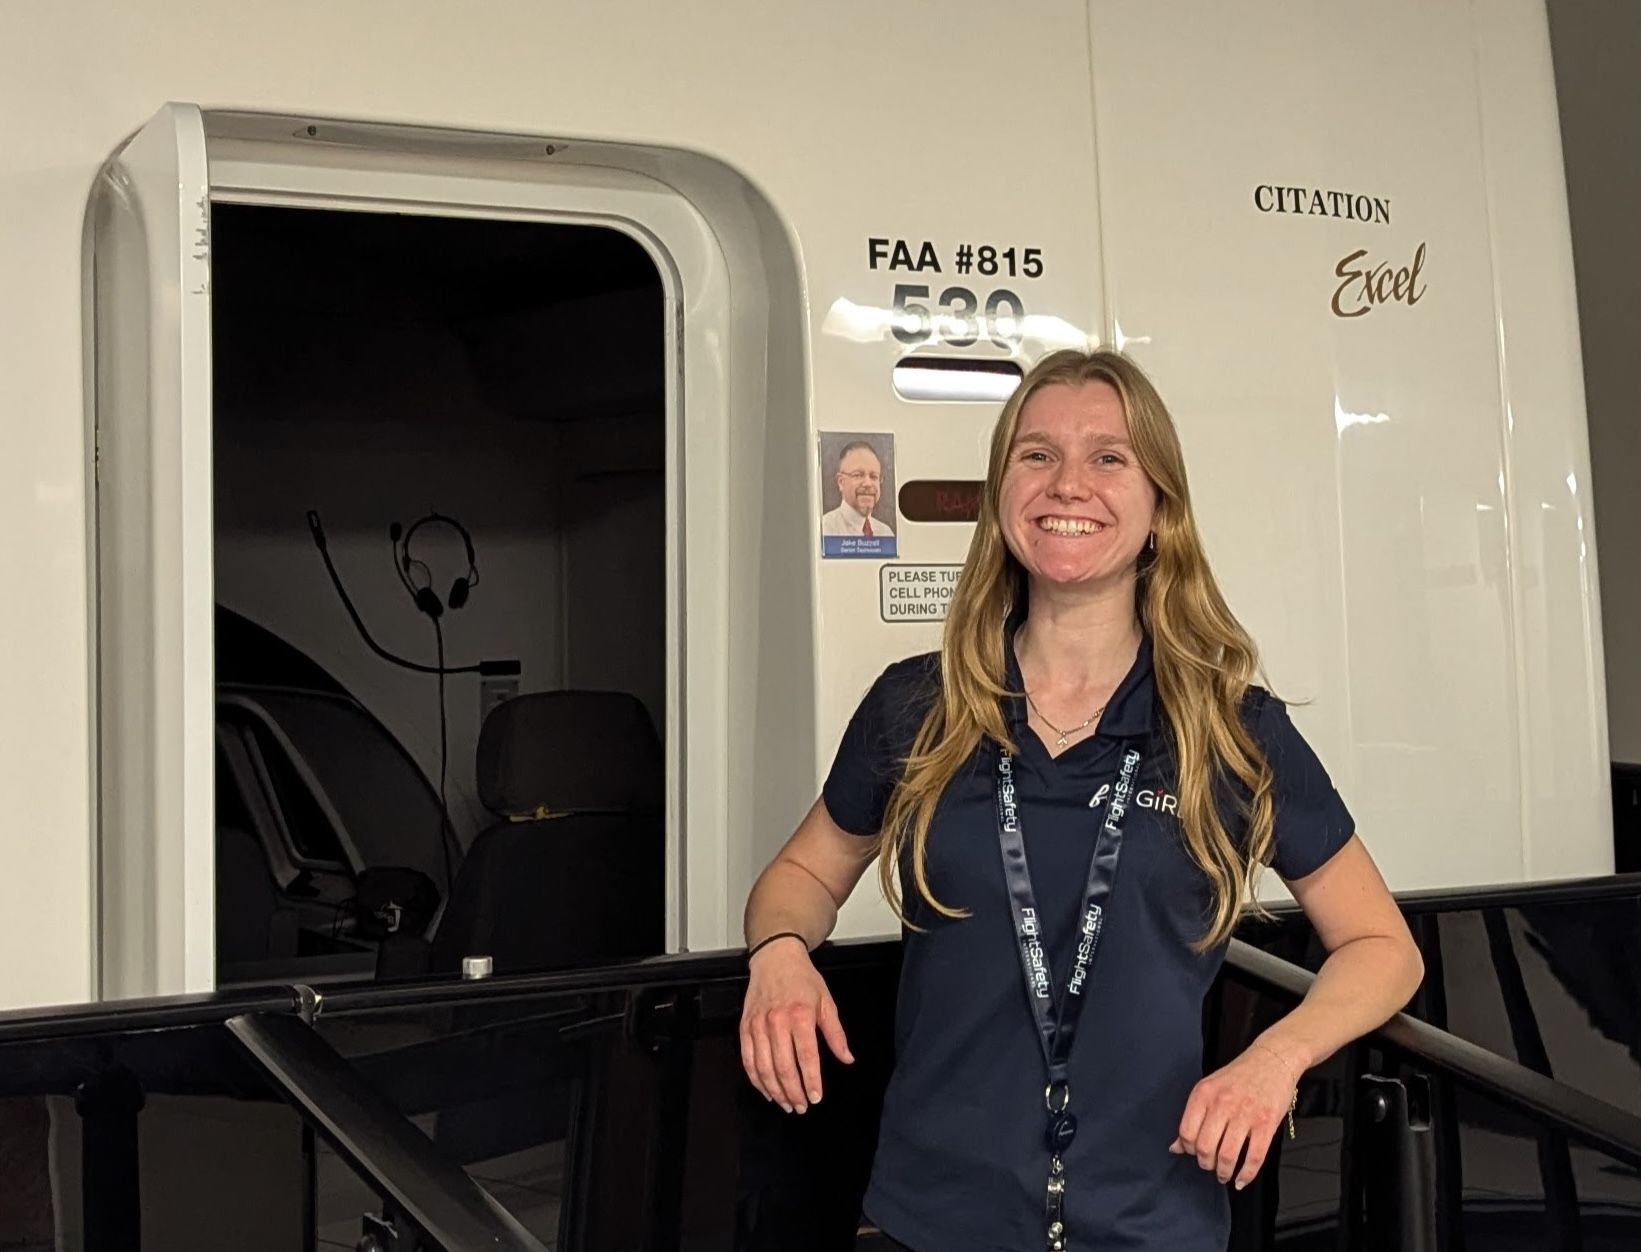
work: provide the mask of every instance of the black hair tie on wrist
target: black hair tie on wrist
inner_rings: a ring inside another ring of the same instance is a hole
[[[765,946],[779,939],[787,937],[796,938],[803,942],[807,953],[808,947],[807,938],[798,932],[788,931],[782,931],[766,937],[747,951],[747,957],[748,961]]]

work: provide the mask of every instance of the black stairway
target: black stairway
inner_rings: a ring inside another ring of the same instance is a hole
[[[741,1075],[737,1034],[745,968],[736,954],[699,955],[539,976],[249,989],[229,994],[0,1015],[0,1249],[502,1249],[836,1252],[874,1244],[858,1220],[891,1053],[898,943],[834,943],[817,954],[849,1030],[856,1065],[826,1064],[827,1097],[803,1117],[788,1117],[755,1094]],[[1408,1013],[1314,1068],[1301,1085],[1295,1140],[1280,1134],[1258,1182],[1233,1197],[1233,1251],[1589,1252],[1641,1244],[1641,877],[1624,876],[1548,887],[1403,896],[1400,900],[1426,955],[1427,983]],[[1302,917],[1290,910],[1234,942],[1203,1015],[1208,1064],[1222,1063],[1302,995],[1322,954]]]

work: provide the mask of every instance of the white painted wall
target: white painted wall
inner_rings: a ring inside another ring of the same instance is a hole
[[[879,621],[877,562],[818,561],[816,429],[891,431],[900,477],[972,477],[993,411],[896,400],[889,371],[905,349],[888,334],[896,275],[869,265],[871,236],[933,240],[947,264],[959,243],[1040,248],[1046,272],[1019,287],[1030,313],[1022,357],[1063,342],[1124,342],[1153,369],[1180,414],[1214,558],[1284,687],[1317,698],[1299,720],[1343,783],[1395,887],[1585,872],[1601,866],[1605,730],[1588,506],[1577,365],[1541,4],[1403,0],[1378,7],[1372,28],[1331,3],[1180,4],[1164,18],[1126,5],[1035,0],[999,16],[993,4],[772,6],[741,0],[686,6],[493,4],[481,16],[432,0],[205,7],[177,0],[116,7],[90,0],[13,0],[0,19],[0,176],[0,378],[6,379],[0,525],[28,579],[30,613],[8,618],[0,759],[8,810],[0,834],[0,950],[32,953],[0,976],[0,1004],[82,999],[90,989],[91,852],[81,229],[97,165],[164,101],[567,139],[641,144],[642,169],[702,202],[737,278],[731,322],[685,368],[729,396],[736,434],[722,445],[720,530],[698,530],[689,558],[736,591],[689,601],[693,644],[732,660],[723,715],[734,751],[690,764],[691,782],[726,796],[728,852],[719,876],[690,887],[732,929],[747,883],[801,813],[865,684],[891,660],[936,644],[938,628]],[[1352,336],[1313,303],[1335,260],[1334,223],[1263,220],[1248,203],[1253,184],[1271,180],[1387,192],[1414,209],[1383,242],[1400,257],[1423,226],[1440,238],[1440,283],[1416,320],[1376,313]],[[897,527],[902,561],[960,560],[962,527]],[[863,893],[851,902],[841,933],[883,932],[886,915]],[[1341,86],[1340,66],[1375,65],[1375,95]],[[747,329],[773,328],[762,358],[729,349]],[[675,152],[704,153],[747,179],[703,172]],[[1393,416],[1388,433],[1339,414]]]
[[[1641,492],[1635,488],[1641,469],[1641,405],[1634,382],[1635,345],[1641,342],[1641,302],[1636,285],[1641,271],[1641,232],[1636,229],[1636,204],[1641,201],[1641,77],[1636,70],[1636,55],[1641,46],[1641,8],[1624,0],[1550,0],[1548,12],[1553,48],[1577,282],[1598,533],[1603,543],[1602,609],[1606,649],[1606,684],[1613,760],[1641,764]]]

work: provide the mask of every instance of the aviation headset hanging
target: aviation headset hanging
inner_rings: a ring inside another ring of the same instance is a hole
[[[407,532],[397,520],[390,527],[390,538],[394,545],[396,568],[417,609],[437,623],[446,606],[454,612],[467,603],[471,590],[478,585],[480,579],[472,537],[465,527],[453,517],[431,511],[411,525]],[[445,525],[455,530],[462,540],[468,564],[467,575],[455,579],[445,601],[441,602],[433,587],[431,571],[424,562],[412,557],[411,543],[417,531],[429,522]],[[425,582],[418,586],[413,575],[418,570]]]
[[[441,619],[446,608],[453,610],[463,608],[480,579],[472,536],[458,520],[431,510],[407,530],[396,520],[389,528],[395,572],[418,610],[430,618],[436,633],[437,665],[431,666],[402,657],[381,646],[370,633],[348,593],[328,549],[328,542],[318,510],[309,510],[306,517],[310,532],[334,587],[355,629],[373,653],[398,667],[438,676],[440,724],[440,846],[445,873],[446,900],[453,885],[453,869],[449,845],[452,837],[447,806],[448,726],[444,679],[450,674],[476,673],[482,676],[517,674],[517,661],[488,661],[458,666],[446,666]],[[410,542],[418,529],[429,521],[450,526],[461,537],[468,564],[467,573],[455,580],[445,601],[433,589],[430,567],[410,552]],[[424,581],[419,585],[413,576],[417,572]]]
[[[393,546],[396,571],[417,609],[429,618],[434,628],[436,643],[439,716],[440,768],[439,777],[440,828],[439,841],[445,860],[447,901],[453,885],[453,871],[450,861],[449,841],[453,834],[449,827],[447,798],[448,746],[448,719],[445,681],[448,671],[445,665],[442,617],[445,609],[458,610],[467,603],[471,590],[480,580],[472,537],[465,527],[452,517],[431,510],[405,530],[397,520],[390,525],[389,534]],[[468,565],[466,574],[455,579],[445,601],[441,602],[433,587],[433,577],[428,565],[411,554],[411,543],[417,531],[429,522],[446,526],[456,531],[463,543]],[[417,583],[415,575],[418,571],[425,582]]]
[[[453,674],[474,673],[484,676],[516,675],[519,671],[518,662],[490,660],[456,666],[429,666],[398,655],[381,646],[370,633],[346,589],[328,549],[328,542],[318,510],[310,510],[306,515],[311,534],[333,585],[355,628],[365,643],[378,657],[402,668],[429,674]],[[394,566],[397,575],[415,601],[417,589],[401,566],[399,543],[404,530],[397,522],[389,529],[394,548]],[[468,590],[478,581],[471,540],[464,529],[457,526],[467,545],[471,577],[457,580],[467,585],[458,597],[456,585],[452,586],[451,596],[465,605]],[[428,595],[432,603],[425,606],[419,602],[417,607],[425,612],[438,603],[438,596],[429,588]],[[427,566],[420,562],[414,562],[426,573]]]

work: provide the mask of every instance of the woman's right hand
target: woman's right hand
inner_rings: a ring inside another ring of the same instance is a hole
[[[751,958],[749,984],[740,1026],[742,1063],[754,1087],[787,1111],[802,1113],[822,1098],[817,1029],[839,1060],[851,1065],[853,1061],[834,1001],[802,941],[784,937],[766,946]]]

